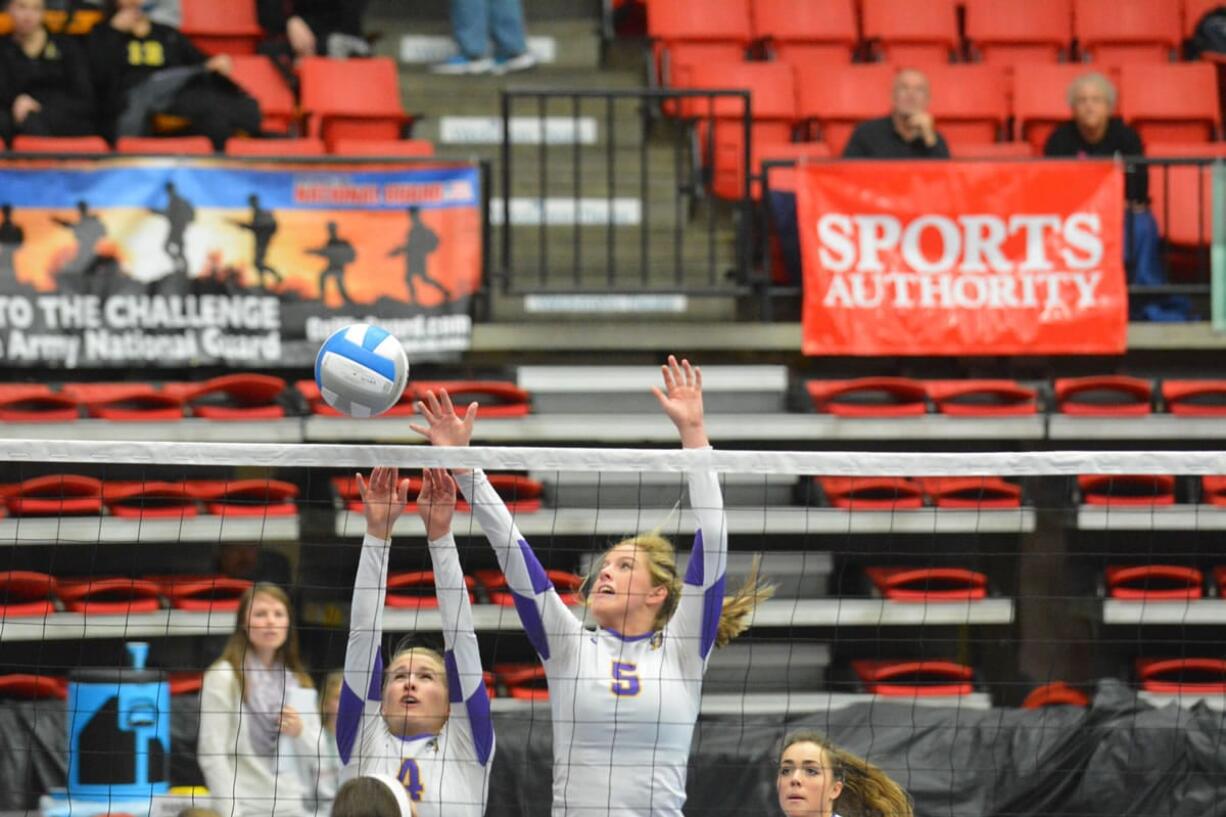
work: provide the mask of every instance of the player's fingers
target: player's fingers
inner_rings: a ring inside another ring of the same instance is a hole
[[[694,385],[700,392],[702,388],[702,375],[701,368],[697,366],[693,366],[694,378]]]
[[[442,415],[442,408],[438,396],[433,390],[427,390],[425,395],[426,403],[433,415],[438,416]]]
[[[421,426],[417,424],[410,423],[409,427],[413,431],[430,440],[430,430],[426,427]],[[418,403],[419,409],[422,404]]]
[[[694,386],[694,375],[693,368],[687,359],[682,359],[681,364],[685,386]]]
[[[367,484],[360,473],[355,475],[360,496],[365,500],[368,488]]]
[[[467,407],[463,421],[470,429],[475,421],[479,406],[477,402],[473,401]]]
[[[675,385],[675,381],[672,370],[668,365],[661,366],[661,368],[665,389],[671,392]]]
[[[398,506],[404,505],[407,501],[407,498],[410,486],[410,481],[407,479],[403,479],[398,483],[396,493],[396,500]]]
[[[455,414],[454,406],[450,397],[450,396],[445,388],[440,390],[440,402],[442,406],[443,413],[447,415]]]

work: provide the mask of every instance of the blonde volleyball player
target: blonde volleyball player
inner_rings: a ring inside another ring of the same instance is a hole
[[[672,545],[660,535],[640,535],[620,542],[605,553],[587,589],[586,604],[598,628],[590,631],[564,604],[507,509],[481,471],[457,472],[457,478],[496,554],[527,635],[546,669],[552,715],[554,756],[553,815],[680,815],[686,795],[686,774],[692,734],[699,713],[702,681],[710,652],[742,631],[755,604],[771,593],[753,577],[732,598],[724,599],[727,532],[720,488],[713,472],[699,471],[688,474],[689,498],[698,523],[685,579],[678,575]],[[665,390],[652,390],[679,432],[684,448],[707,448],[700,370],[672,357],[663,369]],[[413,426],[436,445],[466,445],[471,438],[477,405],[472,404],[460,418],[446,393],[428,393],[420,409],[429,427]]]
[[[481,817],[485,810],[490,766],[494,752],[494,734],[468,595],[450,527],[456,498],[454,482],[444,470],[426,470],[417,505],[425,523],[444,635],[445,654],[421,647],[396,651],[385,672],[380,649],[391,534],[407,500],[408,480],[400,480],[396,468],[374,468],[368,482],[357,477],[367,523],[351,606],[350,629],[336,729],[342,781],[363,775],[390,774],[404,786],[416,817]]]

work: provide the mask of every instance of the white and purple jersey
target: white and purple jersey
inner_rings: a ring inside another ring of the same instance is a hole
[[[722,610],[727,543],[726,525],[719,485],[713,472],[690,473],[689,492],[698,527],[677,610],[664,630],[630,638],[608,629],[587,630],[561,599],[504,504],[481,471],[457,478],[496,554],[514,598],[519,617],[546,670],[552,718],[554,757],[552,814],[579,817],[646,815],[680,815],[686,796],[686,775],[693,731],[699,713],[702,681]]]
[[[418,817],[482,817],[486,807],[490,765],[494,752],[494,733],[468,594],[453,538],[450,534],[429,544],[444,635],[446,671],[451,705],[449,717],[440,733],[400,737],[391,733],[380,712],[384,662],[380,653],[390,542],[367,535],[363,542],[350,616],[350,627],[337,724],[337,737],[342,781],[361,775],[388,774],[400,780],[417,809]]]

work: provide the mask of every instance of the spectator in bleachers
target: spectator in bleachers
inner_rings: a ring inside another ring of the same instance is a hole
[[[102,133],[109,138],[146,135],[156,114],[175,118],[189,132],[207,136],[219,152],[228,138],[241,133],[258,134],[260,117],[258,104],[227,78],[233,64],[226,54],[208,58],[178,30],[153,21],[145,14],[143,0],[106,0],[104,21],[92,30],[88,39],[91,71],[99,100]]]
[[[4,78],[4,106],[11,119],[12,133],[45,136],[79,136],[95,132],[93,96],[85,54],[74,37],[49,33],[43,22],[44,0],[10,0],[8,9],[12,22],[12,33],[0,42],[0,73]]]
[[[260,24],[268,38],[261,47],[262,51],[275,58],[289,56],[293,59],[307,56],[324,55],[335,58],[371,55],[371,46],[363,35],[362,22],[368,0],[258,0],[257,10]]]
[[[1113,114],[1117,96],[1115,87],[1107,77],[1097,72],[1090,72],[1076,78],[1068,88],[1068,101],[1071,111],[1071,119],[1056,128],[1045,142],[1044,155],[1048,157],[1120,157],[1125,159],[1144,156],[1144,147],[1139,134]],[[1149,209],[1148,170],[1145,166],[1129,166],[1126,173],[1125,190],[1128,224],[1125,255],[1133,283],[1149,285],[1166,283],[1158,252],[1159,234],[1157,223]]]
[[[224,817],[299,817],[306,811],[315,783],[310,777],[317,757],[321,724],[313,684],[300,658],[296,630],[288,596],[275,585],[260,583],[246,591],[239,602],[235,628],[220,657],[205,673],[201,693],[197,760],[211,794],[213,807]]]
[[[931,98],[929,80],[920,70],[904,67],[895,76],[892,93],[892,108],[889,115],[860,123],[853,132],[843,151],[843,158],[949,158],[949,149],[944,139],[936,129],[934,119],[928,109]]]
[[[537,60],[527,47],[522,0],[451,0],[451,19],[453,34],[459,53],[447,60],[432,66],[431,71],[440,74],[503,74],[531,69],[536,66]],[[493,54],[488,53],[491,40],[493,44]]]
[[[830,743],[824,736],[812,731],[797,731],[786,736],[778,762],[776,786],[780,807],[788,817],[913,817],[913,806],[907,793],[878,767],[859,757]]]

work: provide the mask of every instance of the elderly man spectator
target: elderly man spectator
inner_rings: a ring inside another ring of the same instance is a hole
[[[891,113],[887,116],[862,122],[855,129],[843,151],[843,158],[949,158],[948,145],[935,127],[934,119],[928,110],[931,94],[928,78],[918,69],[904,68],[897,73],[893,84]]]
[[[1055,129],[1044,144],[1044,155],[1048,157],[1119,157],[1125,159],[1144,156],[1144,146],[1138,133],[1113,114],[1117,96],[1115,88],[1108,78],[1098,72],[1089,72],[1074,79],[1067,91],[1072,118]],[[1126,168],[1125,195],[1127,203],[1127,242],[1125,248],[1125,260],[1130,269],[1130,281],[1135,284],[1154,285],[1167,283],[1158,254],[1159,235],[1156,222],[1148,206],[1148,169],[1142,165],[1133,165]],[[1154,310],[1159,304],[1148,304],[1139,317],[1162,319]],[[1174,318],[1180,318],[1186,310],[1180,305]]]

